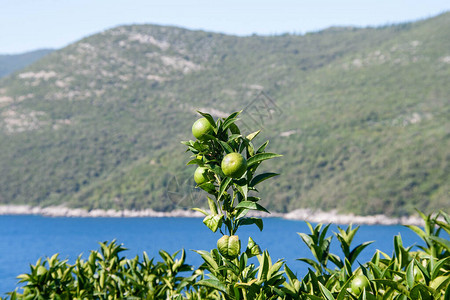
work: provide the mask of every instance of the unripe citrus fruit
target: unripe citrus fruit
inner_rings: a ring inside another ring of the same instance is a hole
[[[194,122],[194,123],[192,127],[192,132],[195,138],[199,139],[200,140],[204,139],[207,137],[204,135],[210,134],[213,132],[213,128],[209,122],[206,118],[201,118]]]
[[[212,179],[212,175],[210,170],[205,167],[199,167],[195,170],[194,175],[194,179],[197,184],[200,185],[211,180]]]
[[[217,247],[219,251],[220,254],[226,258],[230,259],[234,259],[235,258],[239,255],[240,251],[240,241],[238,236],[237,235],[227,236],[229,235],[225,235],[217,241]]]
[[[223,159],[221,164],[221,168],[224,174],[229,177],[234,178],[240,178],[246,171],[247,167],[247,163],[246,159],[240,154],[235,152],[234,153],[230,153],[226,155]]]
[[[354,277],[351,283],[351,288],[354,294],[359,295],[360,295],[363,290],[369,286],[369,282],[366,276],[362,275],[358,275]]]

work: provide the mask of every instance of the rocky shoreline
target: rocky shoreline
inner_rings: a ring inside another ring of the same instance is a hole
[[[203,217],[203,214],[192,210],[183,210],[179,209],[169,212],[160,212],[149,209],[136,211],[137,210],[124,210],[118,211],[112,209],[108,210],[94,209],[89,211],[81,208],[70,208],[63,206],[35,207],[24,205],[0,205],[0,215],[39,215],[47,217],[143,217]],[[423,220],[418,216],[414,216],[394,218],[388,217],[384,215],[360,216],[352,214],[339,214],[335,211],[324,212],[324,211],[308,209],[298,209],[285,214],[279,213],[273,213],[269,214],[256,212],[250,212],[248,216],[269,217],[275,217],[293,220],[298,220],[307,221],[315,223],[354,224],[379,225],[423,225]]]

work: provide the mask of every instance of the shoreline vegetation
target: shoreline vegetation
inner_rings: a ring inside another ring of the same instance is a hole
[[[168,212],[162,212],[149,209],[143,210],[115,210],[111,209],[107,210],[99,209],[88,210],[80,208],[70,208],[63,206],[36,207],[25,205],[0,205],[0,215],[38,215],[46,217],[114,217],[116,218],[125,217],[194,217],[199,218],[205,216],[198,211],[178,209]],[[271,214],[261,213],[249,213],[248,216],[269,217],[276,217],[291,220],[295,220],[306,221],[314,223],[352,224],[373,225],[414,225],[423,226],[423,220],[418,216],[390,217],[383,215],[358,216],[353,214],[339,214],[335,211],[325,211],[309,209],[297,209],[288,213],[282,213],[272,212]]]

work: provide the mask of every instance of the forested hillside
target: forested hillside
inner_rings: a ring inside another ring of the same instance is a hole
[[[283,158],[268,162],[269,167],[281,173],[261,194],[265,206],[280,213],[306,207],[366,214],[404,215],[414,213],[414,207],[426,212],[436,209],[450,210],[450,83],[450,12],[427,20],[378,28],[333,28],[303,35],[257,36],[240,37],[178,28],[149,25],[121,26],[83,39],[63,49],[53,52],[26,68],[0,80],[0,204],[60,205],[88,208],[143,209],[169,210],[192,206],[203,200],[195,193],[192,172],[184,166],[189,159],[180,140],[193,139],[190,126],[198,118],[197,109],[209,112],[216,117],[239,110],[252,121],[242,125],[250,132],[263,128],[259,141],[272,140],[267,150],[283,154]]]

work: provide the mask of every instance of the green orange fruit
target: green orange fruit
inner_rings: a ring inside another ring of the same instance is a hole
[[[208,137],[205,135],[209,135],[213,132],[213,128],[209,121],[205,118],[201,118],[194,122],[194,123],[192,127],[192,132],[195,138],[202,140],[206,139]]]
[[[353,293],[357,295],[360,295],[364,289],[368,287],[369,286],[369,282],[366,276],[362,275],[358,275],[354,277],[351,283],[351,288]]]
[[[221,163],[221,168],[224,174],[229,177],[234,178],[239,178],[246,172],[247,168],[247,161],[241,154],[234,152],[226,155],[223,159]]]
[[[200,185],[211,180],[213,177],[212,173],[208,168],[204,167],[199,167],[195,170],[194,175],[194,181],[199,185]]]

